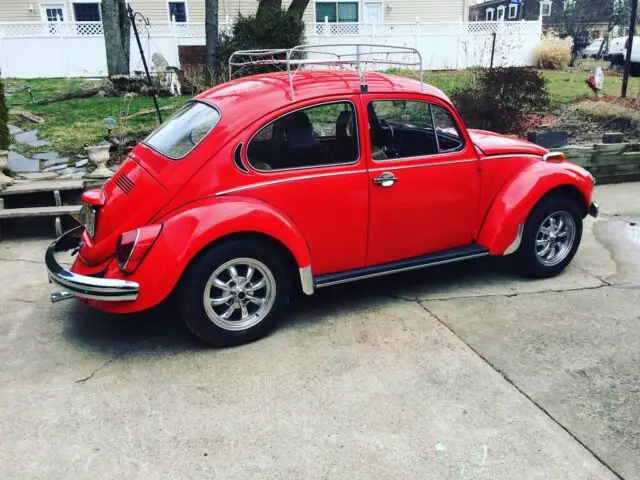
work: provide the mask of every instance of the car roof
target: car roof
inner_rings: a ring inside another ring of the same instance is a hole
[[[196,99],[213,105],[220,109],[224,118],[227,113],[251,113],[252,117],[257,118],[284,106],[318,98],[342,95],[351,95],[360,93],[360,80],[357,72],[349,70],[301,70],[296,73],[293,82],[295,101],[291,101],[290,87],[287,71],[249,76],[221,84],[197,96]],[[369,93],[421,93],[435,97],[450,104],[450,100],[441,90],[424,83],[422,89],[419,81],[407,77],[371,72],[366,72],[365,79]]]

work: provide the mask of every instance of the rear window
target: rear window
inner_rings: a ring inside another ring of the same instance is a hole
[[[200,143],[209,132],[213,129],[220,119],[220,113],[213,107],[201,102],[189,102],[180,109],[167,121],[154,130],[143,142],[150,147],[172,159],[180,159],[184,157]]]

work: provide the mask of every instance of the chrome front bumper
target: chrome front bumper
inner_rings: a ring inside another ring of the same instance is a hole
[[[588,213],[591,216],[595,218],[597,218],[599,213],[599,204],[594,202],[592,202],[589,208]]]
[[[52,282],[64,288],[66,292],[52,294],[52,301],[59,301],[69,297],[68,293],[76,297],[105,301],[128,301],[135,300],[139,293],[139,284],[135,282],[117,279],[108,279],[90,276],[79,275],[67,270],[57,263],[55,256],[55,252],[70,250],[78,247],[84,226],[79,226],[65,233],[50,244],[45,255],[45,263],[49,278]]]

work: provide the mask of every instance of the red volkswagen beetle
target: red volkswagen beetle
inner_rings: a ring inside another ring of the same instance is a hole
[[[233,345],[257,339],[270,331],[284,314],[296,289],[310,296],[318,288],[394,273],[485,256],[514,255],[521,270],[532,277],[548,277],[560,273],[574,257],[581,238],[583,217],[597,214],[597,205],[591,202],[594,180],[587,171],[534,144],[485,131],[468,130],[445,93],[408,78],[372,73],[362,76],[350,70],[308,70],[251,76],[217,86],[195,98],[141,142],[102,189],[85,192],[87,224],[63,235],[45,252],[49,278],[66,290],[52,296],[53,300],[74,297],[107,312],[128,313],[151,308],[173,294],[186,324],[194,334],[212,345]],[[55,260],[55,251],[78,248],[74,265],[67,271]]]

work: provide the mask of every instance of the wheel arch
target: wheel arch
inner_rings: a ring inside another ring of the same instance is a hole
[[[524,225],[531,212],[540,201],[550,195],[564,195],[571,199],[578,206],[583,217],[587,214],[591,199],[593,185],[587,174],[582,174],[580,167],[540,162],[530,169],[522,172],[504,187],[493,202],[480,229],[477,242],[489,249],[491,255],[503,255],[512,253],[518,248]]]
[[[281,240],[265,233],[257,231],[239,231],[221,236],[214,239],[209,244],[205,245],[193,256],[185,267],[177,283],[179,284],[191,266],[197,262],[200,257],[212,249],[229,242],[236,241],[252,241],[268,245],[281,255],[291,276],[293,287],[302,290],[302,285],[300,276],[298,263],[295,257],[291,251]]]

